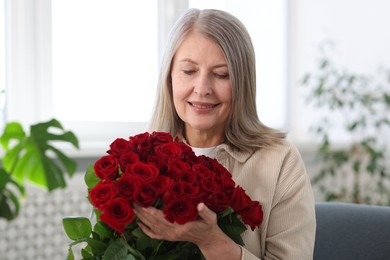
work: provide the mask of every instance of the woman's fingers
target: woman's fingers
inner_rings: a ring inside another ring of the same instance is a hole
[[[216,214],[212,211],[203,203],[199,203],[197,206],[197,209],[200,217],[203,221],[204,223],[209,224],[214,224],[216,221]]]
[[[199,203],[197,207],[199,214],[199,220],[182,224],[172,223],[165,219],[164,213],[160,210],[153,207],[144,208],[139,206],[135,206],[134,210],[139,220],[138,224],[142,231],[151,238],[172,241],[189,241],[191,242],[203,240],[206,233],[207,233],[211,230],[214,230],[217,226],[216,214],[207,207],[204,203]]]
[[[161,221],[165,220],[162,211],[159,210],[155,208],[149,207],[150,208],[145,208],[137,206],[135,206],[134,209],[135,212],[138,218],[139,218],[141,222],[150,227],[158,225]]]
[[[152,230],[149,226],[146,225],[141,222],[139,222],[137,223],[141,230],[148,236],[154,239],[164,240],[165,239],[163,235],[158,234]]]

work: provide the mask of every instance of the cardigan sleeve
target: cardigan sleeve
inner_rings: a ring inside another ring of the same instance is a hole
[[[241,247],[242,249],[242,253],[241,260],[261,260],[261,259],[253,255],[253,254],[243,247]]]
[[[261,227],[253,231],[247,229],[242,235],[245,244],[242,248],[242,260],[250,260],[261,259],[265,260],[278,259],[286,260],[290,259],[309,260],[313,259],[313,255],[316,223],[315,216],[315,204],[313,190],[300,153],[294,145],[286,141],[279,145],[274,145],[257,151],[251,154],[240,153],[226,148],[227,153],[220,152],[218,158],[232,174],[236,183],[244,188],[252,198],[261,202],[264,213],[264,219]]]
[[[279,178],[274,195],[266,237],[265,260],[270,259],[281,259],[285,260],[292,259],[308,260],[313,259],[314,240],[316,224],[315,217],[315,206],[314,196],[309,177],[305,169],[304,164],[299,153],[295,147],[292,147],[285,156],[281,166]]]

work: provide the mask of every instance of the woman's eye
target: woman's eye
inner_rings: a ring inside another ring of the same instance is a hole
[[[183,73],[187,75],[191,75],[195,73],[195,70],[183,70]]]
[[[225,79],[229,78],[229,74],[227,73],[219,74],[221,73],[216,73],[215,76],[219,79]]]

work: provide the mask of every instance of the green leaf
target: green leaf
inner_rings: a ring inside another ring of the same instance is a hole
[[[98,239],[92,238],[87,238],[86,241],[90,247],[91,248],[91,252],[96,255],[103,255],[107,248],[107,244],[102,241]]]
[[[247,228],[241,219],[241,217],[237,214],[231,214],[219,219],[218,220],[218,224],[223,231],[238,244],[243,245],[243,241],[241,237],[241,235]]]
[[[96,175],[94,169],[94,167],[91,163],[88,167],[84,177],[84,180],[88,188],[88,189],[92,189],[100,180]]]
[[[79,146],[77,138],[71,131],[65,131],[59,121],[55,119],[46,122],[40,123],[33,125],[30,127],[31,131],[31,136],[35,136],[35,140],[46,142],[49,140],[54,141],[63,141],[71,143],[74,147],[79,148]],[[59,130],[63,133],[61,134],[53,134],[48,131],[49,128],[53,128]]]
[[[5,189],[1,195],[0,200],[0,217],[10,220],[14,219],[19,215],[20,207],[20,203],[18,198],[14,193],[12,190]]]
[[[66,233],[69,238],[75,241],[80,240],[85,240],[90,237],[92,230],[92,226],[89,219],[84,217],[64,217],[63,220],[63,226]]]
[[[69,247],[68,251],[68,255],[66,259],[69,260],[74,260],[74,256],[73,251],[71,247]]]
[[[108,227],[100,221],[99,221],[95,224],[94,228],[94,232],[100,236],[102,238],[111,238],[113,235],[113,230]]]
[[[9,172],[13,172],[13,168],[15,167],[16,163],[19,158],[19,155],[23,149],[24,141],[17,144],[11,149],[8,148],[8,144],[7,147],[6,152],[3,158],[3,165],[5,169]],[[20,182],[21,184],[23,181],[23,174],[20,176],[15,175],[17,174],[13,174]]]
[[[0,217],[10,220],[15,219],[19,215],[20,207],[20,198],[24,196],[25,192],[24,187],[19,184],[14,180],[12,176],[7,173],[4,168],[0,168]]]
[[[17,122],[8,122],[5,127],[2,135],[0,139],[1,144],[5,150],[9,150],[9,144],[14,140],[21,142],[26,136],[26,135],[21,124]]]
[[[112,243],[109,246],[103,256],[103,260],[121,260],[126,259],[127,255],[127,248],[125,244],[119,240],[117,240]]]
[[[81,251],[81,255],[84,260],[89,259],[93,260],[94,258],[93,253],[92,255],[91,249],[88,245],[87,247],[82,249]]]
[[[217,214],[219,215],[216,217],[220,218],[223,218],[234,213],[234,210],[230,207],[227,208],[223,211]]]
[[[65,155],[51,144],[53,142],[68,142],[78,149],[78,141],[75,135],[69,131],[64,131],[60,123],[56,119],[49,120],[51,121],[35,124],[30,127],[30,136],[26,136],[20,124],[18,123],[11,123],[7,124],[5,131],[1,138],[1,142],[6,151],[3,161],[5,169],[11,173],[21,184],[25,178],[33,183],[46,188],[51,191],[57,188],[66,186],[64,175],[66,171],[70,177],[76,172],[76,163]],[[52,133],[52,129],[58,133]]]
[[[77,165],[75,161],[66,156],[63,152],[52,146],[50,146],[50,149],[56,154],[58,158],[65,167],[67,171],[72,177],[74,173],[75,173],[77,169]]]
[[[2,195],[4,188],[5,190],[6,185],[9,181],[10,179],[10,175],[2,168],[0,168],[0,196],[1,198],[1,193]]]

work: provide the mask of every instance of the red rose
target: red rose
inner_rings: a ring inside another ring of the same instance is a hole
[[[197,163],[200,164],[204,165],[207,168],[211,170],[212,170],[214,166],[212,165],[215,163],[219,163],[216,160],[211,158],[204,155],[201,155],[197,157]]]
[[[145,182],[141,178],[142,182],[139,182],[140,186],[138,188],[135,192],[134,197],[134,201],[135,203],[144,207],[148,207],[154,205],[158,197],[158,193],[152,183]]]
[[[151,140],[146,140],[144,141],[139,143],[137,147],[137,150],[139,154],[140,158],[142,158],[144,160],[148,157],[151,152],[153,147],[151,142],[149,141]]]
[[[232,178],[232,174],[222,165],[216,161],[212,164],[212,166],[211,170],[215,172],[219,175],[224,177],[225,178],[231,179]]]
[[[187,199],[191,200],[194,204],[196,204],[200,202],[204,196],[202,191],[201,191],[199,186],[195,183],[178,182],[173,181],[172,183],[163,195],[162,200],[164,204],[169,204],[170,200],[183,199]]]
[[[189,163],[190,165],[193,162],[197,161],[198,157],[195,154],[191,147],[186,144],[183,142],[178,142],[179,145],[182,152],[182,156],[183,160]]]
[[[235,185],[236,185],[233,179],[229,177],[230,178],[226,177],[225,178],[221,178],[221,182],[220,187],[221,185],[221,190],[225,190],[223,191],[229,196],[227,197],[231,197],[235,189]]]
[[[152,138],[153,142],[154,145],[156,146],[162,143],[168,143],[173,141],[173,139],[171,135],[169,133],[165,132],[154,132],[149,136]]]
[[[193,221],[197,219],[198,213],[196,206],[189,200],[185,199],[175,199],[177,200],[172,200],[167,204],[163,210],[164,213],[167,220],[171,222],[175,222],[179,224],[184,224],[188,222]]]
[[[229,199],[226,194],[221,191],[220,191],[213,193],[208,196],[206,201],[205,202],[206,206],[210,208],[213,211],[217,213],[221,212],[227,208],[229,207],[230,200]]]
[[[114,182],[110,181],[105,181],[103,182],[101,181],[90,190],[89,193],[90,199],[93,206],[99,210],[104,210],[110,202],[117,194],[117,189]]]
[[[198,183],[193,183],[181,182],[182,186],[182,193],[184,197],[194,199],[192,198],[197,198],[200,192],[200,187],[196,184]]]
[[[207,178],[212,174],[214,174],[211,170],[204,165],[199,163],[195,163],[197,164],[192,165],[192,171],[194,171],[198,176],[202,178],[207,177]]]
[[[184,183],[181,183],[173,181],[171,186],[169,188],[165,193],[163,198],[163,202],[164,204],[168,204],[170,200],[182,198],[184,191]]]
[[[200,181],[200,185],[202,190],[206,192],[211,193],[218,192],[220,189],[221,188],[219,183],[215,182],[212,176],[208,178],[202,178]]]
[[[125,172],[131,174],[137,175],[141,177],[146,181],[150,181],[156,178],[159,174],[159,170],[155,165],[151,163],[147,163],[139,161],[132,164],[127,165]]]
[[[129,142],[130,142],[132,146],[136,147],[141,143],[149,140],[150,134],[147,132],[139,134],[138,134],[134,136],[129,137]]]
[[[146,160],[148,163],[152,163],[158,168],[161,170],[163,167],[164,169],[165,163],[166,165],[166,160],[165,159],[160,157],[156,155],[149,155]]]
[[[125,173],[120,176],[120,177],[116,183],[117,188],[120,195],[126,198],[129,202],[133,202],[134,200],[135,194],[137,194],[139,190],[142,185],[142,180],[139,176],[126,173]]]
[[[213,177],[213,181],[217,183],[218,183],[219,186],[221,190],[222,190],[229,196],[227,197],[231,197],[236,188],[235,185],[236,185],[233,179],[229,178],[216,174],[214,174]]]
[[[184,171],[190,170],[191,168],[188,164],[182,161],[178,158],[176,158],[168,161],[166,165],[167,169],[166,170],[166,175],[174,179],[176,179],[176,176],[181,174]]]
[[[258,201],[252,201],[248,195],[247,195],[242,187],[237,186],[232,195],[231,200],[231,206],[235,212],[239,214],[242,218],[245,223],[251,226],[252,231],[259,225],[260,225],[263,219],[263,214],[261,206]]]
[[[169,189],[170,189],[171,185],[173,184],[173,180],[165,176],[159,176],[154,180],[153,180],[150,182],[154,187],[158,196],[162,195],[163,193]]]
[[[107,151],[107,153],[112,155],[118,158],[123,154],[129,151],[130,150],[130,146],[128,141],[122,138],[117,138],[117,139],[113,141],[110,145],[110,150]]]
[[[241,216],[244,222],[250,226],[252,230],[252,231],[262,223],[263,219],[263,214],[262,207],[258,201],[252,201],[251,205],[247,208],[238,212]]]
[[[127,200],[121,197],[116,197],[118,198],[114,198],[108,206],[100,216],[100,219],[109,226],[120,233],[122,233],[127,225],[134,221],[135,217],[133,209],[130,204]]]
[[[111,155],[106,155],[97,160],[94,165],[94,170],[97,176],[102,180],[107,179],[115,180],[118,175],[118,162],[115,156]]]
[[[240,212],[242,210],[247,208],[251,206],[251,202],[252,202],[251,198],[246,194],[244,189],[242,187],[238,186],[237,186],[232,195],[231,200],[231,205],[232,209],[236,212]]]
[[[128,152],[123,154],[122,154],[119,159],[119,164],[123,172],[124,171],[125,171],[127,165],[129,164],[133,164],[139,161],[141,161],[140,160],[137,154],[133,152]]]
[[[197,185],[198,177],[194,172],[186,170],[183,170],[181,173],[175,176],[175,180],[179,182],[184,182],[189,183],[193,185]]]
[[[165,143],[161,144],[155,148],[155,153],[157,156],[161,156],[163,158],[171,159],[175,158],[179,158],[181,156],[182,152],[181,148],[179,144],[174,142],[170,142],[172,143]]]

